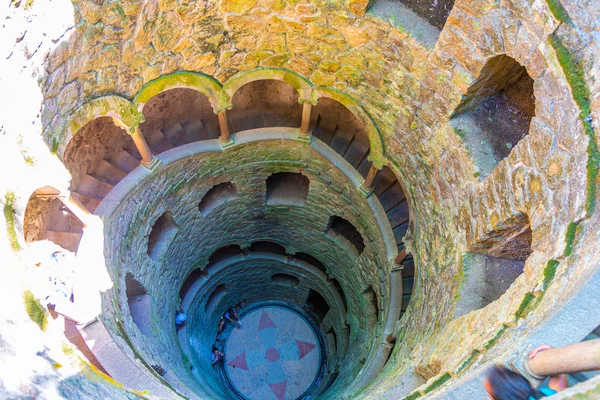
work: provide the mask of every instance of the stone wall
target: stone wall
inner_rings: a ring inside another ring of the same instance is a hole
[[[286,146],[278,146],[276,141],[263,141],[253,144],[239,145],[222,152],[187,158],[167,166],[136,185],[134,190],[118,202],[122,204],[106,220],[105,256],[113,281],[118,283],[113,294],[107,294],[102,318],[109,328],[130,338],[136,349],[148,364],[157,364],[175,372],[179,379],[190,387],[199,387],[191,379],[187,365],[170,350],[176,340],[173,323],[174,312],[179,306],[178,292],[189,272],[206,264],[210,255],[221,247],[234,243],[246,246],[254,241],[267,240],[283,244],[288,251],[317,254],[327,268],[330,275],[343,283],[348,304],[347,321],[352,331],[349,350],[340,368],[337,386],[342,388],[352,382],[360,368],[359,359],[369,360],[376,348],[375,338],[380,331],[389,300],[388,276],[390,267],[379,229],[362,192],[350,183],[346,177],[306,144],[299,142],[286,142]],[[216,326],[224,304],[235,304],[243,298],[248,301],[265,299],[260,292],[267,273],[269,279],[275,268],[268,267],[263,274],[261,269],[234,285],[234,280],[243,276],[242,265],[220,274],[212,287],[228,283],[232,286],[220,308],[209,315],[208,320],[191,318],[190,331],[197,332],[196,326],[201,326],[206,330],[198,340],[206,342]],[[265,205],[266,180],[272,173],[281,171],[300,172],[311,180],[305,206]],[[139,332],[129,314],[123,280],[129,271],[150,293],[153,335],[149,337]],[[325,233],[331,215],[339,215],[353,223],[364,239],[365,249],[358,258]],[[152,260],[147,253],[148,236],[154,223],[166,211],[170,212],[178,228],[176,236],[158,261]],[[206,192],[220,182],[235,182],[238,197],[219,206],[206,215],[200,213],[197,206]],[[380,324],[372,326],[367,325],[365,298],[360,294],[371,285],[380,300]],[[206,290],[195,300],[191,309],[203,310],[205,299],[213,290]],[[307,295],[286,293],[286,300],[302,305]],[[325,326],[335,326],[341,337],[344,323],[338,318],[323,322]],[[202,372],[211,370],[199,349],[199,355],[195,358]],[[214,387],[212,374],[201,375],[202,387]],[[115,309],[109,299],[113,296],[121,306]],[[333,301],[327,291],[320,289],[321,294]],[[189,150],[180,149],[187,156]]]
[[[240,303],[250,305],[266,301],[278,301],[302,307],[305,303],[309,289],[315,290],[327,300],[330,310],[320,325],[323,338],[329,329],[334,328],[340,338],[344,327],[345,316],[337,308],[335,299],[325,280],[320,279],[306,270],[283,262],[271,259],[268,253],[251,253],[251,258],[228,262],[226,267],[213,272],[189,308],[192,312],[188,321],[186,331],[190,346],[191,358],[204,379],[214,379],[213,385],[219,385],[219,379],[210,363],[211,346],[216,340],[219,319],[230,306]],[[205,312],[205,306],[214,289],[220,285],[225,285],[227,292],[211,312]],[[270,279],[274,273],[284,273],[299,278],[299,283],[295,287],[273,284]],[[353,376],[357,372],[345,369],[339,364],[343,357],[337,358],[331,354],[327,354],[327,370],[341,369],[346,376]],[[328,374],[323,380],[328,380]]]
[[[417,277],[411,306],[397,327],[398,344],[385,372],[364,396],[376,396],[393,387],[411,361],[425,379],[459,374],[483,360],[501,358],[521,342],[521,334],[541,327],[556,302],[574,295],[587,272],[596,268],[584,254],[593,251],[579,239],[592,234],[591,221],[596,218],[599,112],[597,92],[597,40],[591,36],[597,25],[598,6],[587,1],[565,4],[568,20],[543,1],[457,1],[434,49],[430,51],[406,34],[371,16],[357,17],[341,5],[331,1],[285,3],[266,0],[264,1],[185,2],[109,3],[77,2],[78,25],[71,38],[48,57],[42,115],[45,141],[67,145],[60,126],[76,107],[101,94],[116,93],[131,99],[150,80],[181,69],[206,73],[223,82],[237,73],[259,66],[281,67],[300,73],[315,83],[345,91],[361,103],[377,123],[383,137],[389,163],[399,172],[413,207],[414,223],[406,236],[407,248],[415,258]],[[467,150],[447,121],[480,73],[487,59],[504,54],[515,59],[533,79],[536,107],[529,133],[483,182],[479,180]],[[531,224],[533,253],[526,262],[525,272],[498,301],[452,322],[453,309],[461,284],[460,255],[520,213],[527,215]],[[361,2],[350,1],[347,6],[357,15],[362,15]],[[535,312],[522,312],[528,306]]]

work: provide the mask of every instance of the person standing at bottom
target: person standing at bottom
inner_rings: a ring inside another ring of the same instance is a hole
[[[176,331],[178,331],[185,323],[187,319],[187,317],[185,313],[181,307],[177,310],[177,313],[175,317]]]
[[[213,366],[222,359],[225,355],[225,354],[219,351],[217,347],[213,345],[212,349],[211,358],[211,365],[213,365]]]

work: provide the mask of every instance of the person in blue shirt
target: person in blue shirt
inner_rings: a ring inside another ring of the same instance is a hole
[[[236,311],[235,307],[230,307],[224,315],[224,318],[235,324],[239,327],[240,329],[242,324],[241,323],[240,318]]]
[[[187,317],[185,313],[181,307],[177,312],[176,316],[175,317],[176,331],[178,331],[185,323],[187,319]]]
[[[211,355],[211,365],[215,366],[214,365],[225,356],[225,354],[219,351],[217,347],[213,345]]]
[[[548,387],[534,388],[530,385],[529,381],[519,374],[501,365],[497,365],[491,369],[484,383],[484,388],[492,400],[533,400],[552,395],[568,387],[566,375],[563,374],[551,376],[548,383]],[[541,351],[552,348],[547,345],[540,345],[529,353],[528,358],[532,359]]]

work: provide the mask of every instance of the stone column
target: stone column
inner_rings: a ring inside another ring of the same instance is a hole
[[[407,256],[406,250],[404,249],[402,249],[398,254],[394,260],[394,264],[401,269],[403,268],[402,262],[404,261]]]
[[[600,369],[600,339],[594,339],[562,347],[549,349],[538,352],[533,359],[526,358],[526,366],[535,378],[542,379],[546,376],[579,372],[591,371]]]
[[[232,143],[232,139],[231,139],[226,111],[226,108],[218,112],[218,118],[220,130],[220,141],[223,145],[227,145]]]
[[[145,139],[138,126],[137,125],[134,129],[133,133],[131,133],[131,137],[137,149],[142,157],[142,164],[146,166],[152,166],[155,162],[155,158],[150,149]]]
[[[37,197],[41,199],[53,199],[57,198],[80,220],[84,225],[88,224],[92,216],[90,212],[80,201],[73,197],[70,191],[66,189],[62,192],[53,187],[47,186],[46,187],[40,188],[35,191]]]
[[[92,215],[89,211],[80,201],[73,197],[70,191],[65,194],[57,196],[60,201],[85,225],[88,225]]]
[[[302,114],[302,118],[300,130],[300,134],[304,136],[308,136],[310,134],[309,130],[310,126],[311,112],[312,107],[311,103],[307,102],[303,102]]]
[[[360,186],[360,188],[366,196],[369,196],[373,191],[373,184],[378,172],[379,172],[379,168],[374,164],[376,163],[372,163],[366,178]]]

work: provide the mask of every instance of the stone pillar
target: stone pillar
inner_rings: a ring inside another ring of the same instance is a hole
[[[57,196],[60,201],[85,225],[88,225],[92,215],[86,207],[78,200],[72,196],[71,192],[67,192],[66,194]]]
[[[368,197],[373,191],[373,183],[379,171],[379,168],[374,164],[376,163],[372,163],[366,178],[360,186],[360,188]]]
[[[303,102],[302,114],[302,118],[300,130],[300,134],[303,136],[307,136],[310,134],[309,130],[310,126],[311,112],[312,107],[311,103],[307,102]]]
[[[131,133],[131,137],[137,149],[142,157],[142,161],[141,161],[143,165],[148,167],[154,165],[156,162],[155,158],[150,149],[145,139],[138,126],[137,125],[134,129],[133,133]]]
[[[231,138],[229,129],[227,116],[226,109],[222,109],[224,110],[219,111],[217,115],[218,115],[218,119],[220,128],[220,141],[223,146],[231,145],[233,142]]]
[[[394,264],[402,269],[402,263],[405,259],[407,256],[406,250],[404,249],[402,249],[398,254],[394,260]]]
[[[562,347],[549,349],[538,352],[532,360],[527,357],[525,364],[535,378],[542,379],[546,376],[591,371],[600,369],[600,339],[594,339]]]

